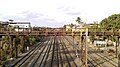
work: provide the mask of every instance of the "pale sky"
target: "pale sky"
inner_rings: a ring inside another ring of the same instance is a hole
[[[96,21],[100,22],[103,19],[113,14],[117,14],[120,13],[120,0],[0,0],[0,21],[9,21],[7,20],[12,19],[16,22],[17,21],[24,21],[31,22],[31,25],[34,26],[39,26],[56,27],[61,27],[65,24],[76,23],[75,21],[77,17],[81,17],[81,19],[83,22],[90,23],[94,23],[92,22]]]

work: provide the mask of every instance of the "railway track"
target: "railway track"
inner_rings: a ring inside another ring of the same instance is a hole
[[[25,54],[25,55],[18,59],[12,62],[11,60],[9,64],[4,64],[3,67],[5,66],[6,67],[23,67],[29,64],[30,63],[30,59],[31,61],[32,59],[37,52],[37,51],[43,47],[43,44],[46,44],[48,42],[43,43],[45,42],[40,42],[36,44],[35,44],[32,49]],[[45,40],[50,40],[48,38]]]
[[[115,59],[109,56],[106,56],[106,55],[100,52],[98,53],[99,52],[94,52],[96,51],[91,48],[87,49],[90,51],[91,51],[88,55],[88,60],[89,58],[90,62],[94,63],[95,67],[97,66],[101,67],[105,67],[109,65],[109,67],[117,67],[118,64],[117,61],[112,60]]]
[[[65,49],[66,49],[67,55],[69,58],[71,58],[71,60],[69,60],[70,61],[71,67],[77,67],[77,65],[74,60],[76,59],[76,54],[75,54],[75,51],[72,49],[72,45],[70,46],[69,41],[65,37],[61,37],[61,39],[63,41],[63,45]],[[72,50],[72,51],[71,50]],[[70,53],[71,52],[71,53]],[[72,61],[71,61],[72,60]]]
[[[42,48],[46,46],[46,43],[47,45],[50,41],[50,39],[46,39],[49,40],[43,43],[39,44],[38,45],[38,46],[31,51],[33,52],[29,52],[29,54],[21,59],[21,61],[20,61],[14,65],[12,66],[19,67],[25,67],[29,65],[34,57]]]
[[[44,47],[43,47],[37,51],[37,52],[34,56],[34,58],[32,58],[31,62],[26,66],[29,67],[33,65],[34,65],[34,63],[38,60],[39,56],[40,55],[41,55],[44,50],[45,48],[46,50],[46,48],[50,42],[49,40],[45,45],[44,43]],[[23,65],[23,67],[24,67],[24,66]]]
[[[45,42],[42,42],[35,45],[35,47],[19,60],[14,63],[10,66],[8,67],[78,67],[76,63],[75,62],[76,57],[75,50],[74,51],[73,46],[72,39],[68,37],[59,36],[56,36],[52,37],[47,37]],[[88,64],[89,64],[93,67],[105,67],[109,64],[110,66],[108,67],[117,67],[116,63],[117,65],[117,62],[113,60],[112,61],[112,57],[109,57],[102,53],[98,53],[96,52],[95,54],[95,49],[94,51],[91,47],[90,49],[89,47],[88,52],[89,50],[88,55]]]
[[[95,52],[97,53],[94,52],[96,51],[91,48],[89,48],[88,51],[88,66],[93,67],[108,67],[109,64],[109,67],[117,67],[118,66],[118,62],[116,60],[112,60],[116,57],[106,55],[106,54],[99,52],[100,53]],[[71,42],[73,41],[72,37],[66,37],[67,41],[70,41],[68,42],[72,44],[70,45],[74,44]],[[74,46],[73,45],[73,47],[74,47]],[[92,54],[91,55],[91,53],[92,53]]]
[[[67,41],[65,38],[59,36],[56,36],[52,37],[47,37],[46,41],[44,42],[42,42],[38,44],[30,51],[24,56],[23,57],[22,56],[20,60],[15,62],[15,63],[9,65],[9,64],[5,66],[12,67],[77,67],[77,66],[74,61],[74,58],[73,58],[75,55],[75,53],[73,57],[72,53],[70,53],[71,49],[68,48],[69,44],[64,43]]]

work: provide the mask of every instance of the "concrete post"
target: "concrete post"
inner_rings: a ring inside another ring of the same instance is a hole
[[[15,44],[15,56],[17,59],[18,55],[18,49],[19,39],[18,38],[14,38],[13,41],[14,46]]]
[[[117,37],[116,44],[116,59],[118,56],[118,51],[117,47],[119,44],[119,38],[120,37],[116,36]]]
[[[25,37],[23,36],[21,36],[20,42],[22,46],[22,51],[25,52],[25,40],[24,42]]]
[[[87,62],[87,55],[88,43],[88,28],[86,28],[86,37],[85,50],[85,66],[88,67]]]
[[[8,35],[9,39],[10,49],[10,58],[12,58],[12,36]]]
[[[84,37],[82,36],[82,32],[84,31],[80,31],[80,45],[81,49],[80,52],[81,61],[83,61],[83,41]]]
[[[0,44],[0,64],[2,64],[2,58],[1,60],[2,56],[2,39],[1,37]]]

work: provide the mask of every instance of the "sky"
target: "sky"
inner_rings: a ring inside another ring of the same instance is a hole
[[[82,21],[82,22],[89,23],[94,23],[92,22],[96,21],[100,22],[103,19],[108,17],[109,16],[113,14],[119,14],[120,12],[120,0],[0,0],[0,21],[8,21],[9,19],[13,19],[15,23],[16,22],[18,21],[25,22],[31,22],[31,25],[34,26],[54,27],[61,27],[65,24],[78,23],[75,21],[77,17],[80,17]]]

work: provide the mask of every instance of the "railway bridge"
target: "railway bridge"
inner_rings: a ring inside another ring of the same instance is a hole
[[[72,31],[72,28],[71,31],[67,31],[66,28],[44,28],[46,29],[36,30],[29,29],[27,30],[24,29],[21,31],[20,32],[18,28],[18,31],[14,31],[9,29],[8,30],[0,29],[0,36],[8,35],[12,35],[10,36],[15,35],[22,35],[20,36],[25,35],[34,35],[49,36],[56,36],[54,35],[59,36],[74,36],[72,35],[76,36],[80,36],[82,34],[80,34],[81,32],[84,37],[86,34],[86,29],[88,29],[87,34],[88,32],[88,37],[90,35],[103,36],[103,35],[108,36],[112,35],[115,36],[120,36],[120,32],[119,29],[115,29],[112,31],[107,31],[109,30],[102,28],[104,29],[99,28],[95,29],[96,28],[77,28],[77,30]]]

